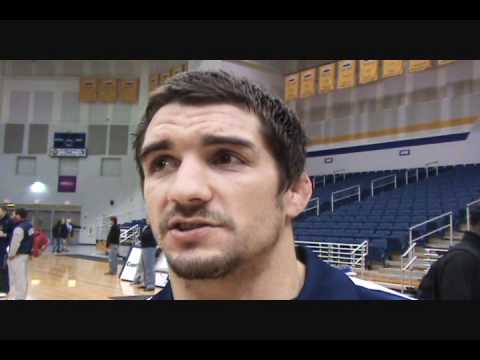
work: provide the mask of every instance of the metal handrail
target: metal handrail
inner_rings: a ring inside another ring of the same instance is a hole
[[[318,197],[310,200],[309,203],[313,201],[316,201],[316,206],[309,208],[305,209],[302,213],[303,213],[316,209],[317,211],[317,216],[321,215],[320,214],[320,199]]]
[[[336,176],[339,175],[343,174],[344,180],[346,179],[346,169],[340,169],[342,170],[337,170],[333,171],[332,176],[333,174],[333,183],[336,184]]]
[[[402,293],[404,292],[406,285],[406,271],[410,269],[413,265],[417,259],[417,255],[416,257],[415,252],[416,243],[414,243],[410,245],[410,247],[401,255],[400,260],[401,264],[400,268],[402,272]],[[408,256],[409,261],[404,267],[404,258]]]
[[[360,267],[363,273],[365,269],[365,259],[368,254],[368,240],[360,244],[350,244],[330,243],[311,241],[295,241],[296,246],[303,245],[309,248],[326,262],[340,265],[344,265],[356,268]]]
[[[466,208],[467,226],[467,230],[470,231],[471,231],[470,214],[470,207],[475,204],[480,203],[480,199],[476,200],[467,204],[466,203]]]
[[[436,176],[440,175],[439,174],[439,165],[438,167],[439,162],[437,161],[432,161],[434,162],[430,162],[426,164],[425,165],[426,173],[426,177],[429,178],[429,168],[433,167],[434,168],[436,169]],[[432,166],[430,165],[435,165],[433,164],[437,164],[437,166]]]
[[[430,219],[422,223],[413,226],[409,228],[409,244],[412,245],[413,243],[418,241],[442,230],[448,228],[450,228],[450,246],[454,245],[453,244],[453,214],[451,211],[449,212],[441,215]],[[413,230],[417,228],[447,216],[449,216],[450,220],[448,225],[445,225],[438,228],[428,233],[418,237],[414,239],[412,234]]]
[[[389,175],[382,177],[374,179],[371,182],[371,196],[374,197],[374,192],[375,188],[379,188],[387,186],[391,184],[394,184],[394,188],[397,189],[397,175],[395,174],[391,174],[393,175]],[[379,186],[375,187],[374,183],[379,181],[387,179],[393,177],[393,182],[389,182]]]
[[[419,168],[414,168],[416,169],[407,169],[405,173],[405,181],[408,186],[409,182],[409,177],[408,175],[410,171],[414,170],[415,172],[416,181],[418,184],[419,180]]]
[[[138,224],[126,230],[124,230],[120,237],[120,244],[128,242],[128,241],[133,239],[136,240],[139,238],[140,234],[140,228]]]
[[[348,198],[358,196],[358,200],[360,203],[361,199],[361,190],[360,185],[356,185],[351,187],[333,192],[332,191],[331,198],[331,211],[334,212],[334,204],[336,201],[340,201]],[[346,192],[353,189],[358,189],[357,193],[356,194],[352,194],[341,198],[335,199],[334,198],[335,195],[339,193]]]

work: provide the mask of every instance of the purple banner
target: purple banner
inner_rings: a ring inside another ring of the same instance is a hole
[[[58,192],[76,192],[76,176],[59,176],[58,185]]]

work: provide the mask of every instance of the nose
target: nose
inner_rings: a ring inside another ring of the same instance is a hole
[[[181,164],[177,170],[167,191],[166,197],[168,201],[177,203],[181,205],[192,205],[209,202],[212,196],[211,186],[208,176],[208,165],[201,161],[202,160],[192,156],[183,159]]]

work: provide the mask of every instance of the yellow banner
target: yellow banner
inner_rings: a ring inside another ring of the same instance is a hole
[[[152,74],[154,75],[150,75],[149,80],[149,91],[151,92],[155,90],[159,85],[158,79],[158,75],[156,74]]]
[[[299,95],[299,74],[297,73],[298,74],[293,74],[286,77],[285,80],[285,97],[286,101],[291,101],[297,99]]]
[[[360,60],[360,72],[359,83],[362,84],[366,84],[378,80],[379,66],[379,60]]]
[[[355,67],[356,61],[354,60],[345,60],[338,63],[338,78],[337,89],[343,89],[350,88],[355,86],[355,75],[356,71]]]
[[[80,102],[96,102],[97,98],[97,80],[93,78],[81,78],[80,81]]]
[[[438,61],[438,65],[444,65],[452,63],[458,60],[436,60]]]
[[[410,60],[409,63],[409,72],[416,72],[423,71],[432,67],[432,60]]]
[[[158,75],[158,85],[160,86],[164,84],[171,76],[170,77],[170,73],[166,73]]]
[[[185,64],[180,64],[182,65],[173,66],[170,70],[170,74],[172,77],[179,73],[185,72],[187,69],[187,65]]]
[[[402,60],[383,60],[383,78],[387,78],[397,76],[403,74],[404,70],[404,61]]]
[[[314,96],[316,93],[316,68],[314,68],[301,72],[300,79],[300,97],[303,98]]]
[[[117,91],[118,81],[115,79],[102,79],[104,80],[99,80],[98,91],[98,99],[100,102],[107,103],[113,103],[117,101],[117,96],[118,92]]]
[[[335,90],[335,63],[331,63],[333,64],[324,65],[319,67],[319,92],[322,93],[326,93]]]

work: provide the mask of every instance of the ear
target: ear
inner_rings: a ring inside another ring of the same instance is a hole
[[[288,218],[293,219],[299,215],[306,207],[311,198],[312,192],[312,184],[310,179],[306,173],[303,173],[300,177],[287,191],[285,195],[285,208]]]

